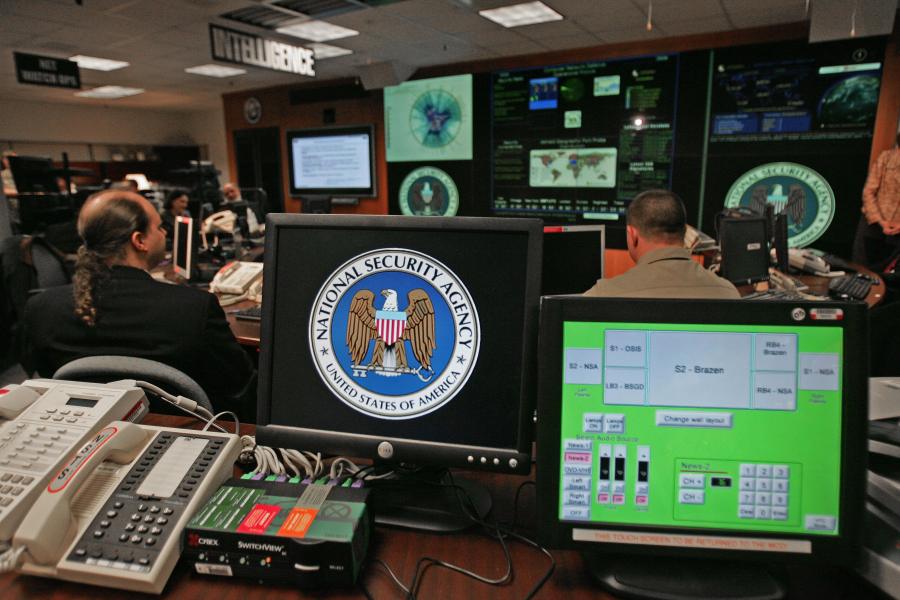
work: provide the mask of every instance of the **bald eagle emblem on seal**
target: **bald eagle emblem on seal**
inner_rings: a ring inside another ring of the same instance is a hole
[[[313,303],[309,319],[309,351],[318,374],[331,393],[345,404],[370,416],[387,419],[408,419],[432,412],[449,403],[465,386],[476,367],[481,343],[481,333],[477,307],[463,280],[447,265],[423,252],[406,248],[380,248],[357,255],[336,268],[324,281]]]
[[[361,290],[354,295],[351,303],[346,336],[347,346],[353,360],[353,375],[364,378],[370,370],[380,376],[398,376],[402,374],[414,374],[424,381],[428,381],[433,375],[431,360],[436,345],[434,306],[424,289],[415,289],[409,292],[407,305],[404,311],[398,310],[398,295],[395,290],[385,289],[379,293],[385,300],[380,310],[375,309],[373,291]],[[415,369],[410,369],[406,356],[406,341],[420,366]],[[369,347],[374,340],[375,347],[368,365],[364,366],[360,364],[369,352]]]

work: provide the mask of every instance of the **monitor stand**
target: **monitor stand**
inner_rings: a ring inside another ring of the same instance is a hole
[[[636,556],[616,556],[598,553],[582,553],[586,566],[594,579],[606,590],[617,596],[632,598],[644,598],[660,600],[735,599],[766,600],[778,600],[786,597],[786,589],[783,583],[777,579],[761,564],[685,558]]]
[[[477,518],[483,520],[491,510],[492,500],[487,489],[478,483],[458,477],[450,479],[445,468],[434,471],[420,471],[411,476],[403,476],[396,480],[384,480],[373,484],[370,505],[377,524],[437,533],[447,533],[463,531],[475,524],[461,506],[467,496],[472,502]]]

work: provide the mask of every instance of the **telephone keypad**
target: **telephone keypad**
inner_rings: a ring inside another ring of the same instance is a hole
[[[36,477],[16,471],[47,471],[60,455],[77,440],[77,435],[67,434],[67,430],[56,427],[19,422],[2,428],[3,434],[0,438],[0,453],[3,457],[0,461],[0,517],[4,516],[6,509],[34,483]],[[54,445],[50,438],[54,438],[61,443]]]
[[[204,440],[206,444],[184,473],[170,497],[162,498],[137,494],[146,479],[160,475],[153,470],[166,456],[165,451],[179,439],[171,433],[160,433],[147,451],[137,459],[121,485],[114,491],[68,557],[72,561],[133,571],[147,572],[151,570],[162,548],[175,533],[171,525],[180,519],[194,490],[206,474],[206,468],[202,470],[198,463],[202,461],[207,465],[216,458],[223,445],[222,440],[201,435],[181,436]],[[94,538],[92,532],[104,533],[102,522],[108,522],[110,535]],[[114,550],[119,558],[111,558]]]

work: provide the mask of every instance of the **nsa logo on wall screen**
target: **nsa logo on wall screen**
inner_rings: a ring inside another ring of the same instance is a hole
[[[477,362],[480,338],[480,327],[476,308],[466,286],[449,268],[428,255],[409,249],[387,248],[367,252],[351,259],[334,271],[323,284],[314,302],[309,324],[310,349],[319,374],[330,389],[341,401],[364,414],[384,419],[408,419],[431,412],[448,403],[464,386]]]

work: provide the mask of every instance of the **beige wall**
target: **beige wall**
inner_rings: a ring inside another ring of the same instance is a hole
[[[0,100],[0,146],[34,154],[47,155],[57,159],[63,150],[69,152],[70,160],[91,160],[89,145],[103,146],[128,145],[205,145],[208,149],[209,157],[222,172],[222,181],[230,180],[223,111],[221,107],[211,110],[186,112],[133,109],[88,105]],[[108,160],[108,151],[94,148],[93,160]]]

